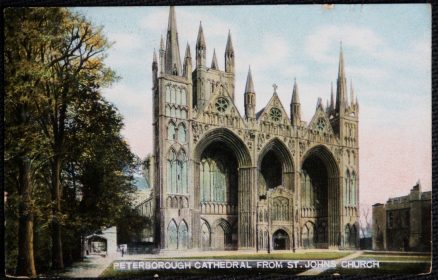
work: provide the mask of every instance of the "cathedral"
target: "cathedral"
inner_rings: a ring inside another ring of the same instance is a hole
[[[326,106],[318,99],[315,112],[309,124],[302,120],[299,88],[296,81],[292,90],[290,107],[286,111],[277,94],[275,84],[269,102],[257,112],[256,107],[257,92],[249,69],[243,96],[235,92],[235,53],[230,32],[226,42],[225,65],[221,68],[214,52],[211,64],[207,65],[207,45],[201,24],[193,54],[188,44],[181,60],[176,20],[175,7],[170,7],[166,40],[161,39],[158,56],[154,51],[152,67],[153,121],[153,153],[150,166],[154,216],[154,242],[160,251],[194,250],[239,250],[262,251],[306,249],[310,248],[333,249],[358,249],[359,180],[358,105],[352,89],[348,93],[342,48],[340,52],[336,94],[332,91],[331,99]],[[244,98],[244,116],[240,114],[235,104],[235,98]]]

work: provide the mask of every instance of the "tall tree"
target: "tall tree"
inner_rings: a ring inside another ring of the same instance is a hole
[[[57,33],[57,23],[62,16],[59,9],[35,9],[21,8],[5,10],[5,43],[4,50],[5,72],[5,161],[7,165],[17,168],[15,180],[19,197],[18,252],[16,274],[21,275],[36,276],[33,247],[33,226],[34,208],[32,196],[34,182],[33,177],[33,172],[44,164],[45,149],[46,139],[39,134],[38,117],[36,105],[41,97],[40,86],[47,78],[47,68],[46,59],[41,53],[41,47],[58,41]]]
[[[12,8],[5,11],[5,120],[6,124],[5,159],[18,169],[16,183],[19,196],[19,235],[17,265],[17,274],[31,276],[36,275],[33,253],[33,210],[32,188],[34,184],[32,175],[39,169],[46,168],[50,169],[49,183],[51,187],[51,196],[52,268],[61,270],[64,266],[61,233],[61,228],[64,217],[61,211],[62,194],[61,175],[66,160],[66,137],[68,125],[77,114],[76,109],[92,100],[100,99],[98,91],[100,87],[106,86],[115,80],[114,72],[103,63],[109,44],[100,29],[94,27],[83,17],[63,8]]]

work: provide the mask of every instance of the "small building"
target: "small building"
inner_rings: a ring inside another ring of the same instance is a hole
[[[113,255],[117,253],[117,229],[114,225],[114,227],[107,228],[85,237],[83,246],[84,250],[84,256],[93,255],[100,255],[102,256]]]
[[[373,205],[372,230],[373,237],[372,246],[373,250],[402,251],[431,251],[431,191],[426,192],[422,192],[420,182],[417,183],[411,190],[409,195],[389,199],[385,204],[377,203]]]

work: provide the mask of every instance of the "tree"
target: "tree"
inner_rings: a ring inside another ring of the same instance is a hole
[[[73,188],[76,181],[76,175],[91,177],[94,171],[103,170],[103,178],[105,185],[113,188],[117,183],[128,187],[120,189],[127,190],[130,185],[129,175],[117,173],[123,164],[129,169],[131,151],[120,135],[122,120],[113,106],[105,101],[100,94],[100,88],[110,85],[116,78],[114,72],[103,63],[106,51],[110,45],[101,32],[81,16],[63,8],[13,8],[5,10],[5,125],[5,163],[8,167],[7,180],[11,185],[15,185],[18,196],[18,246],[16,275],[36,276],[33,246],[33,237],[34,215],[51,209],[51,221],[52,269],[63,269],[62,227],[67,217],[62,211],[62,191],[69,188],[68,173],[73,174]],[[77,145],[95,133],[99,117],[107,120],[101,126],[108,125],[106,133],[112,137],[107,144],[115,145],[125,158],[117,165],[113,164],[121,153],[114,153],[112,160],[104,160],[111,157],[97,137],[85,145]],[[87,165],[85,159],[100,155],[103,162],[93,162]],[[49,206],[45,205],[47,198],[45,188],[49,189],[51,194]],[[87,126],[76,125],[94,123],[94,127],[86,133]],[[111,188],[107,188],[102,196],[106,197],[111,196]],[[83,115],[85,108],[94,108],[91,113]],[[74,171],[75,167],[84,168],[80,172]],[[116,199],[127,195],[119,192]],[[96,108],[101,110],[101,114],[96,114]],[[90,186],[90,193],[97,191]],[[99,204],[105,205],[111,199]],[[114,176],[107,172],[114,172]]]
[[[361,205],[360,212],[359,223],[360,233],[360,237],[363,238],[370,237],[371,235],[371,218],[372,218],[370,214],[371,210],[371,207],[369,206]]]
[[[33,247],[33,229],[34,207],[32,196],[34,181],[33,176],[36,170],[44,164],[44,155],[48,150],[39,148],[46,146],[46,139],[40,133],[38,124],[36,120],[39,116],[35,105],[41,95],[39,90],[41,82],[47,80],[46,64],[45,59],[40,52],[40,47],[57,41],[57,23],[62,14],[58,10],[17,8],[19,9],[5,9],[5,45],[4,50],[5,72],[5,163],[14,173],[9,173],[9,182],[17,187],[19,209],[18,238],[17,275],[36,276]]]

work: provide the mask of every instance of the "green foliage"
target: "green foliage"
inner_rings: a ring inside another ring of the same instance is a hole
[[[34,224],[33,241],[37,272],[49,271],[54,252],[50,249],[54,243],[51,233],[56,221],[62,228],[64,260],[68,264],[80,258],[81,237],[105,226],[115,225],[129,204],[133,191],[132,174],[137,167],[138,161],[121,135],[123,120],[117,109],[101,95],[101,88],[109,86],[119,78],[104,62],[107,50],[110,46],[101,29],[95,27],[82,16],[64,8],[10,8],[5,10],[5,45],[4,49],[5,73],[5,188],[9,196],[6,206],[6,238],[7,272],[13,274],[18,252],[17,246],[18,218],[25,216]],[[21,175],[19,167],[24,163],[29,163],[27,173]]]

